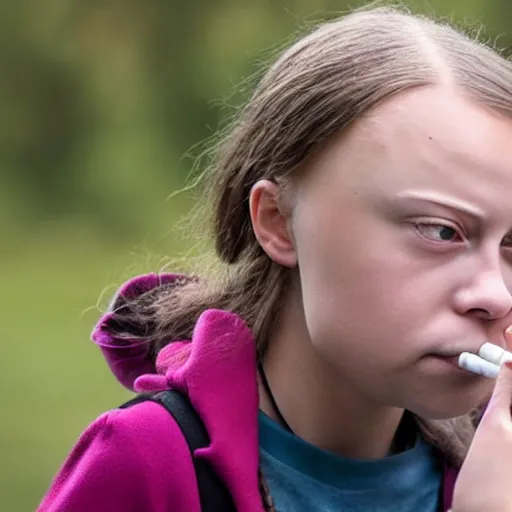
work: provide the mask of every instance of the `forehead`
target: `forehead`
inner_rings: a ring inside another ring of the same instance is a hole
[[[512,120],[473,102],[453,90],[432,87],[413,89],[389,99],[365,115],[343,134],[334,140],[313,159],[311,172],[306,173],[306,179],[325,189],[326,184],[334,194],[380,194],[393,196],[407,189],[420,192],[450,195],[474,204],[490,213],[507,209],[508,218],[512,217]]]

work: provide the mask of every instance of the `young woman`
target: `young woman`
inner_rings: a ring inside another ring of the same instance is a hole
[[[476,352],[486,340],[505,347],[512,316],[512,65],[499,54],[446,25],[386,7],[359,11],[321,26],[289,48],[268,70],[221,148],[207,189],[214,214],[215,248],[227,271],[221,276],[146,275],[123,286],[92,335],[122,384],[141,393],[175,388],[187,395],[206,427],[211,444],[194,455],[208,462],[230,493],[237,511],[403,511],[512,512],[509,477],[512,473],[512,369],[504,366],[496,384],[457,367],[460,352]],[[158,403],[144,402],[128,408],[108,411],[84,432],[39,508],[43,512],[93,511],[197,512],[201,509],[193,463],[186,441],[173,418]],[[474,434],[483,406],[488,406]]]

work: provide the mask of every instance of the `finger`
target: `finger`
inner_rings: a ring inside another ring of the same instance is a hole
[[[507,346],[506,348],[509,352],[512,348],[512,325],[510,325],[504,332],[505,341]]]
[[[489,403],[488,410],[499,411],[505,411],[510,414],[510,410],[512,402],[512,361],[508,361],[502,365]]]

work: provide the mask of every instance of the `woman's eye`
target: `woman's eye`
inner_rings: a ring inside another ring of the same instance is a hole
[[[447,242],[458,241],[462,239],[456,229],[445,225],[439,224],[421,223],[417,223],[415,226],[418,232],[424,237],[437,242]]]
[[[510,248],[512,247],[512,234],[508,234],[503,238],[502,243],[505,247]]]

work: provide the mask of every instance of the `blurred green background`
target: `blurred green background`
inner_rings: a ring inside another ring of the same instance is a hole
[[[68,451],[84,427],[101,412],[122,402],[129,396],[112,377],[94,345],[87,340],[93,325],[117,284],[134,274],[158,269],[190,246],[190,240],[173,227],[192,205],[190,194],[169,195],[183,187],[203,147],[196,145],[212,136],[225,116],[248,94],[252,76],[284,42],[312,23],[346,9],[349,2],[329,0],[103,0],[24,0],[2,3],[0,10],[0,229],[1,337],[0,380],[5,404],[0,425],[0,510],[33,512]],[[435,0],[405,4],[464,23],[487,25],[489,38],[507,49],[512,41],[511,0]]]

